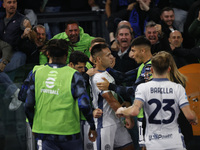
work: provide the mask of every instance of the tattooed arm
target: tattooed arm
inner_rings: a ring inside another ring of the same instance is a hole
[[[143,104],[143,101],[135,99],[134,102],[135,103],[131,106],[127,108],[121,107],[116,111],[116,114],[119,116],[137,116],[138,115],[140,111],[143,106],[144,102]]]

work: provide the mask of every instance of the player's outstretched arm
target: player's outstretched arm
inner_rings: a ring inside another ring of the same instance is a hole
[[[111,92],[105,92],[107,93],[103,93],[102,96],[105,100],[106,98],[106,100],[112,109],[116,112],[119,107],[121,107],[120,103],[117,101]]]
[[[189,122],[193,125],[197,125],[198,123],[198,119],[194,111],[190,109],[190,105],[187,105],[181,108],[185,116]]]
[[[140,111],[143,106],[143,102],[139,100],[134,100],[134,104],[131,106],[127,108],[121,107],[116,111],[116,115],[121,116],[119,117],[124,116],[126,116],[124,117],[129,116],[137,116],[138,115]]]

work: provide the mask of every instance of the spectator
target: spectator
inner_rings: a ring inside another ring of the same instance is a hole
[[[144,107],[147,125],[146,124],[147,129],[145,135],[146,145],[147,149],[185,149],[185,145],[184,143],[182,134],[180,132],[179,126],[177,122],[178,116],[180,109],[182,110],[187,119],[191,124],[196,125],[198,121],[196,114],[190,108],[188,100],[186,94],[185,89],[179,84],[169,81],[168,76],[170,69],[170,61],[169,57],[162,53],[159,53],[152,58],[152,66],[153,80],[149,82],[138,85],[135,95],[136,95],[133,105],[128,108],[119,108],[116,113],[117,115],[128,116],[134,116],[139,115],[140,109]],[[157,140],[157,135],[165,135],[169,138],[160,138]],[[170,109],[166,109],[166,104],[170,104]],[[172,111],[175,113],[170,113],[170,117],[168,111]],[[162,91],[158,91],[158,89],[162,89]],[[160,109],[163,109],[161,114]],[[154,107],[155,105],[160,107]],[[155,113],[155,110],[159,110]]]
[[[184,23],[185,23],[188,12],[188,11],[190,7],[196,0],[170,0],[170,4],[174,11],[174,13],[175,17],[174,22],[173,24],[176,29],[183,33],[184,27]]]
[[[69,41],[75,45],[73,48],[75,50],[81,51],[89,57],[90,55],[89,49],[91,45],[91,40],[95,38],[89,35],[90,34],[84,33],[84,32],[83,28],[78,25],[80,24],[76,21],[71,20],[71,21],[66,22],[65,28],[65,32],[60,33],[54,36],[53,39],[65,39]],[[67,64],[69,60],[67,58]],[[69,54],[70,56],[70,51]]]
[[[174,18],[175,20],[174,11],[171,7],[166,7],[162,9],[160,17],[161,19],[162,32],[163,32],[168,39],[170,32],[174,31],[175,30],[177,29],[173,26]]]
[[[116,32],[116,36],[117,42],[119,46],[119,51],[112,51],[112,55],[116,58],[115,60],[116,62],[114,68],[114,69],[119,71],[122,72],[126,72],[130,70],[134,69],[138,66],[136,62],[132,59],[129,57],[129,53],[131,48],[130,46],[134,36],[132,31],[130,27],[125,25],[121,25],[123,26],[119,26]]]
[[[3,5],[6,11],[6,16],[2,17],[0,21],[0,39],[8,43],[12,46],[14,52],[12,57],[10,63],[6,66],[5,71],[10,71],[15,69],[25,64],[26,58],[25,54],[20,51],[20,45],[19,45],[21,38],[22,33],[23,35],[24,30],[26,27],[30,27],[31,28],[30,22],[21,14],[17,12],[17,1],[15,0],[4,0]]]
[[[21,14],[17,11],[17,1],[15,0],[4,0],[3,3],[3,7],[5,8],[6,14],[1,18],[0,19],[0,38],[1,40],[6,42],[12,46],[13,51],[13,55],[9,63],[5,61],[6,66],[4,70],[5,72],[12,71],[24,65],[26,61],[26,55],[19,50],[21,50],[20,47],[21,36],[23,33],[25,28],[28,27],[32,28],[31,27],[29,20],[28,20]],[[9,109],[16,110],[21,104],[17,97],[18,95],[19,90],[16,86],[16,85],[12,83],[11,85],[13,86],[6,90],[10,92],[5,95],[8,97],[12,97],[12,100],[10,106],[9,104]],[[8,80],[2,80],[4,84]]]
[[[197,63],[198,63],[198,57],[200,54],[200,49],[195,48],[190,50],[191,49],[186,49],[182,48],[182,43],[183,41],[182,34],[177,30],[174,31],[170,33],[169,41],[171,49],[171,53],[174,58],[175,61],[178,68],[179,68],[188,64]]]
[[[200,47],[200,26],[199,28],[200,22],[200,10],[198,13],[198,16],[192,23],[189,27],[188,31],[190,35],[194,38],[195,38],[196,43],[195,41],[195,47]]]
[[[110,82],[114,83],[115,82],[111,75],[106,71],[106,68],[111,67],[112,59],[112,55],[107,45],[103,44],[98,44],[94,46],[93,46],[91,50],[91,54],[94,59],[96,64],[96,69],[100,72],[92,76],[90,80],[92,90],[93,100],[93,104],[94,108],[98,108],[102,110],[103,112],[102,116],[95,120],[95,122],[97,125],[97,129],[99,137],[94,145],[96,149],[100,149],[106,147],[110,149],[120,148],[121,149],[130,149],[130,150],[134,149],[133,146],[131,138],[128,132],[121,123],[119,119],[119,118],[116,117],[114,113],[119,106],[120,108],[120,103],[116,100],[113,94],[109,91],[101,91],[97,88],[96,84],[101,81],[103,77],[107,78]],[[126,118],[126,126],[131,128],[132,126],[130,118]],[[123,134],[123,138],[121,138],[122,136]]]
[[[5,84],[6,86],[4,97],[6,99],[11,99],[11,103],[9,105],[9,110],[19,110],[14,113],[15,115],[14,124],[16,128],[16,137],[18,140],[18,144],[19,142],[20,149],[25,150],[26,148],[26,135],[24,130],[26,125],[25,123],[24,116],[25,118],[24,113],[22,107],[19,109],[17,109],[21,106],[22,102],[18,100],[18,97],[19,89],[7,75],[7,72],[10,71],[15,72],[15,70],[24,65],[25,65],[26,61],[26,55],[22,52],[21,51],[21,47],[20,49],[21,44],[19,44],[21,40],[21,36],[23,33],[25,28],[28,27],[32,28],[31,27],[30,21],[23,15],[18,12],[17,9],[17,0],[4,0],[3,2],[3,6],[5,9],[5,15],[0,18],[0,38],[1,40],[10,44],[13,50],[13,55],[10,61],[6,66],[4,70],[4,72],[0,73],[3,77],[1,75],[0,79],[1,78],[0,84],[4,86]]]
[[[145,27],[145,35],[147,39],[151,42],[151,52],[152,54],[156,53],[160,51],[170,51],[169,43],[167,38],[163,35],[162,31],[161,26],[160,24],[156,24],[155,22],[151,21],[147,23]]]
[[[129,26],[129,27],[131,30],[131,35],[132,33],[134,37],[134,35],[133,30],[131,26],[130,22],[126,21],[127,20],[123,20],[119,22],[117,26],[117,28],[118,28],[123,25],[125,25]],[[116,40],[117,39],[113,40],[110,44],[111,44],[111,50],[114,51],[119,51],[119,46]],[[116,34],[115,33],[115,35],[116,35]]]
[[[105,9],[108,20],[107,21],[107,27],[109,34],[110,42],[111,42],[115,40],[115,30],[116,32],[118,22],[122,20],[127,20],[129,19],[130,13],[133,9],[135,4],[135,0],[107,0],[106,2]]]
[[[142,35],[144,35],[144,28],[146,24],[146,22],[152,20],[157,23],[160,21],[159,15],[160,13],[160,9],[154,6],[152,1],[150,0],[138,0],[138,2],[135,6],[133,10],[132,9],[131,14],[129,20],[129,21],[133,30],[135,37]]]
[[[197,1],[193,3],[188,11],[187,17],[184,25],[183,38],[184,38],[183,45],[184,48],[193,48],[195,45],[195,38],[191,35],[189,34],[188,30],[193,21],[197,18],[198,18],[199,11],[200,9],[199,10],[200,6],[200,1],[198,0]]]
[[[37,25],[32,28],[34,29],[26,28],[24,34],[22,36],[23,42],[22,40],[23,45],[21,46],[22,50],[26,53],[27,59],[26,63],[29,64],[39,64],[39,58],[41,63],[43,61],[42,59],[39,54],[41,53],[42,48],[45,44],[47,42],[45,28],[43,25]],[[44,61],[47,61],[46,58],[46,57],[43,58],[45,59]]]
[[[0,72],[3,72],[7,64],[9,63],[13,53],[12,47],[7,43],[1,40],[0,41],[0,57],[1,55],[0,59],[1,57],[0,68]]]
[[[82,150],[82,143],[80,135],[80,115],[79,108],[83,113],[90,125],[90,130],[88,135],[90,140],[94,142],[97,136],[91,109],[83,78],[78,72],[71,68],[66,65],[67,54],[70,47],[69,46],[67,41],[63,39],[58,40],[53,38],[48,44],[46,48],[48,52],[49,58],[51,63],[47,65],[42,66],[38,69],[34,71],[31,77],[33,82],[30,86],[25,104],[25,111],[28,118],[33,131],[38,139],[43,141],[41,146],[38,141],[38,147],[44,149],[52,149],[53,146],[56,149],[60,148],[63,149],[70,149],[68,150],[78,149]],[[36,83],[42,83],[41,80],[45,81],[50,79],[49,76],[52,80],[52,73],[54,74],[53,79],[55,79],[53,85],[48,84],[45,86]],[[42,96],[39,101],[43,103],[38,103],[38,97]],[[50,122],[46,124],[40,123],[44,121]],[[63,103],[63,100],[67,102],[67,105]],[[69,85],[68,88],[61,88],[66,86]],[[37,90],[44,91],[37,93]],[[52,99],[57,99],[56,101],[52,101]],[[44,75],[43,71],[47,72]],[[45,92],[46,90],[51,92]],[[63,77],[63,73],[65,74]],[[52,93],[54,90],[54,94]],[[68,118],[66,121],[66,117]]]

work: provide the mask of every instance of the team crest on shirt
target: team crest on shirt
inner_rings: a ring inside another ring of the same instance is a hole
[[[108,144],[105,145],[105,150],[111,150],[111,146]]]
[[[86,146],[88,150],[93,150],[93,144],[91,143],[87,143],[87,145]]]

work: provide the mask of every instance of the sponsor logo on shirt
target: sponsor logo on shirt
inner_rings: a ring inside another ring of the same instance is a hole
[[[46,86],[48,89],[41,89],[41,93],[46,93],[50,94],[59,95],[59,89],[57,90],[52,90],[52,87],[53,89],[55,85],[54,84],[57,78],[57,76],[58,72],[56,71],[50,71],[47,78],[45,82]]]
[[[149,141],[154,140],[167,139],[172,138],[173,134],[168,134],[164,135],[160,134],[152,134],[154,135],[149,135]]]

